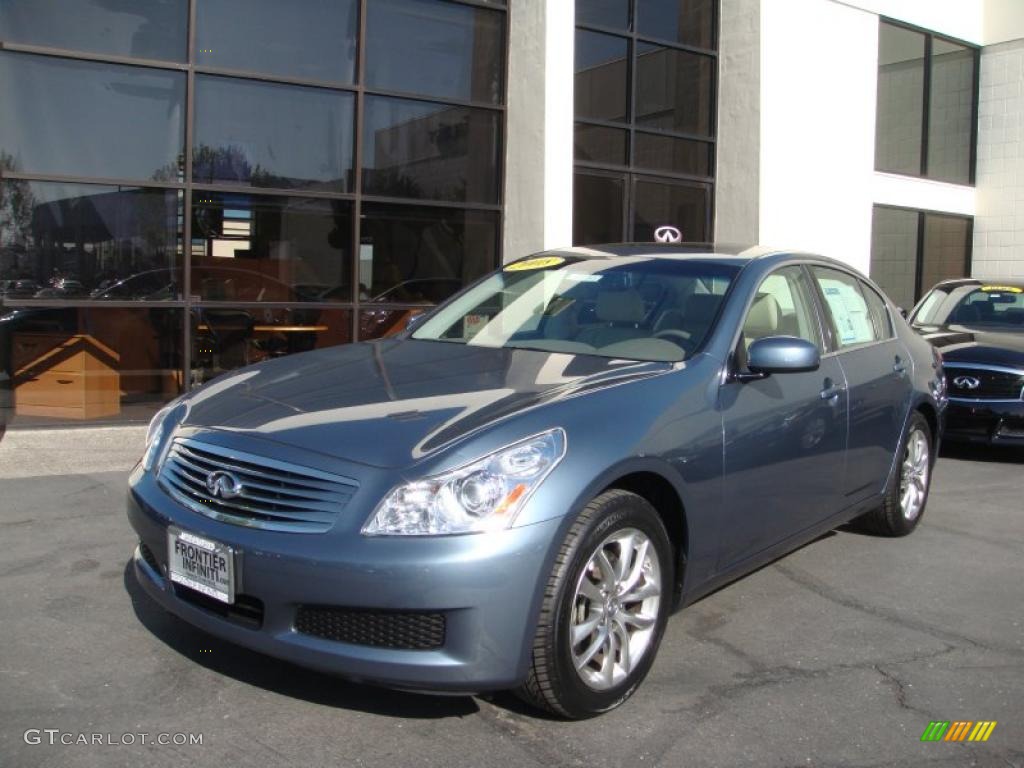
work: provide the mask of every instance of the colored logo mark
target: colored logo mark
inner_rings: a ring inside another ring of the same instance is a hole
[[[997,721],[932,721],[925,729],[920,740],[934,742],[938,741],[961,742],[965,741],[976,742],[984,742],[988,740],[997,724]]]

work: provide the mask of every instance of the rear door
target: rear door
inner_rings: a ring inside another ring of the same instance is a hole
[[[835,355],[825,355],[817,371],[773,375],[757,380],[741,381],[732,379],[721,386],[719,403],[722,411],[725,442],[724,510],[729,522],[723,531],[720,568],[729,568],[839,511],[847,433],[847,400],[843,373]],[[785,335],[803,338],[825,349],[811,279],[800,265],[782,267],[764,278],[748,310],[734,354],[733,372],[746,372],[746,351],[757,338]]]
[[[823,266],[811,266],[829,324],[832,341],[849,387],[850,412],[847,466],[843,488],[844,507],[882,492],[892,464],[912,392],[912,362],[907,351],[896,336],[886,303],[873,288],[851,273]]]

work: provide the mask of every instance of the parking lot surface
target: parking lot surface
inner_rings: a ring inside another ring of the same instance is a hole
[[[440,698],[386,691],[325,677],[218,641],[179,622],[146,599],[127,566],[135,541],[123,513],[127,471],[141,449],[142,429],[9,432],[0,448],[0,766],[177,766],[186,765],[477,766],[1024,766],[1024,455],[958,450],[940,458],[926,515],[917,533],[905,540],[880,539],[841,529],[715,593],[673,617],[651,675],[630,702],[610,715],[574,724],[536,715],[511,696]],[[932,720],[998,721],[988,743],[922,743],[921,734]],[[202,745],[141,745],[143,732],[151,740],[162,734],[201,734]],[[82,734],[115,744],[60,744]],[[44,729],[58,730],[51,746]]]

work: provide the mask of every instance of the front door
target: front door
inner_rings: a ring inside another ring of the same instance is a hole
[[[829,517],[839,509],[846,446],[848,402],[843,371],[834,354],[822,358],[820,369],[811,372],[776,374],[755,381],[730,381],[721,386],[719,403],[723,413],[725,440],[724,515],[726,520],[720,566],[723,570]],[[808,276],[801,266],[786,266],[763,280],[749,309],[735,352],[734,370],[744,371],[747,348],[757,338],[782,335],[801,337],[824,349],[820,325]]]
[[[846,475],[843,494],[846,507],[881,493],[888,477],[901,435],[912,392],[910,355],[896,336],[885,302],[868,284],[849,273],[824,267],[813,267],[812,272],[823,296],[827,317],[831,324],[839,361],[848,380],[850,403],[850,428]]]

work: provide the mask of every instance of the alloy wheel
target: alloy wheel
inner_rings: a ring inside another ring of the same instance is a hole
[[[908,438],[901,471],[900,506],[906,520],[911,521],[917,518],[923,508],[927,492],[930,469],[930,449],[927,435],[920,429],[913,429]]]

